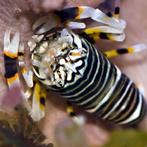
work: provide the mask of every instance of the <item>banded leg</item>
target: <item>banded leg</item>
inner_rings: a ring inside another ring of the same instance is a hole
[[[99,39],[104,39],[108,40],[121,42],[122,41],[125,39],[125,35],[122,30],[120,30],[107,26],[100,26],[96,27],[88,28],[84,30],[83,31],[80,35],[82,36],[88,40],[92,43],[94,43]]]
[[[118,29],[114,27],[112,27],[108,25],[109,26],[101,26],[85,29],[82,33],[82,35],[88,39],[93,43],[99,39],[104,39],[114,41],[123,41],[125,39],[125,35],[123,31],[123,29]],[[113,2],[111,1],[106,0],[99,6],[103,8],[101,9],[107,9],[107,11],[106,15],[111,18],[115,18],[118,22],[124,23],[124,27],[126,25],[124,21],[120,20],[119,21],[120,7],[120,0],[114,0],[114,4],[114,8],[111,7],[113,7],[112,4]]]
[[[19,86],[20,84],[18,72],[17,62],[18,56],[19,41],[20,39],[19,34],[18,32],[14,34],[13,38],[10,41],[10,30],[9,30],[5,32],[4,39],[4,59],[5,73],[5,77],[9,88],[11,88],[17,85]]]
[[[76,29],[77,28],[82,29],[86,27],[86,25],[82,22],[74,22],[71,20],[76,20],[85,19],[89,18],[97,22],[99,22],[108,26],[112,28],[114,28],[121,31],[122,33],[126,26],[126,24],[124,20],[121,20],[119,21],[112,17],[113,18],[111,18],[101,11],[102,10],[92,8],[92,7],[85,6],[81,6],[79,7],[74,7],[65,9],[60,11],[56,11],[55,13],[56,16],[53,16],[54,14],[46,17],[44,17],[40,19],[34,24],[33,29],[34,30],[36,34],[41,34],[49,31],[53,28],[61,26],[68,27],[72,29]],[[61,25],[62,24],[64,25]]]
[[[73,121],[77,124],[79,125],[83,125],[85,122],[85,117],[83,116],[76,115],[76,112],[75,114],[74,109],[70,102],[67,102],[67,106],[66,110],[69,116],[72,117]]]
[[[4,36],[4,56],[5,72],[5,76],[9,89],[14,87],[15,86],[22,86],[20,80],[19,75],[18,64],[21,69],[20,71],[28,87],[26,91],[24,93],[23,89],[20,89],[24,97],[24,104],[32,117],[32,118],[34,121],[38,121],[45,116],[45,105],[46,95],[46,91],[44,88],[43,91],[40,87],[40,84],[38,83],[35,84],[34,89],[32,107],[30,107],[28,100],[28,98],[30,98],[32,94],[33,86],[33,72],[25,67],[25,65],[23,61],[23,57],[24,53],[23,50],[24,50],[23,46],[20,45],[20,39],[19,34],[18,32],[14,34],[13,38],[10,41],[10,30],[7,30]]]
[[[115,49],[109,51],[105,51],[104,54],[107,58],[110,58],[118,56],[118,55],[129,54],[140,52],[145,50],[146,48],[147,50],[147,45],[145,44],[138,44],[127,48],[123,48]]]
[[[83,19],[90,18],[93,20],[101,23],[106,25],[108,26],[100,26],[86,29],[82,31],[81,35],[87,38],[91,38],[89,39],[94,41],[91,42],[94,42],[99,39],[104,39],[116,41],[122,41],[125,39],[124,28],[126,27],[126,23],[122,20],[117,21],[119,20],[117,19],[112,17],[112,18],[109,17],[104,13],[98,9],[90,8],[92,7],[88,7],[82,6],[84,7],[76,7],[65,9],[59,12],[56,12],[56,13],[61,19],[61,21],[65,22],[65,21],[73,19]],[[71,15],[70,13],[71,11]]]
[[[21,66],[23,65],[24,67],[24,50],[23,46],[20,45],[20,39],[19,34],[18,32],[14,34],[13,38],[11,40],[10,37],[10,32],[11,34],[10,30],[9,30],[5,32],[4,39],[4,56],[5,72],[5,77],[9,88],[10,88],[16,85],[20,85],[20,83],[18,71],[18,65]]]
[[[25,68],[22,69],[25,70],[23,74],[24,74],[23,77],[24,75],[26,80],[27,78],[27,87],[28,86],[24,93],[25,101],[25,103],[24,104],[30,114],[30,115],[34,122],[35,121],[40,121],[45,115],[45,107],[46,97],[47,93],[45,88],[41,87],[40,83],[38,82],[35,83],[35,86],[31,81],[29,82],[28,80],[31,79],[32,81],[32,76],[29,72],[27,75],[27,72]],[[31,104],[31,106],[28,100],[32,95]]]
[[[31,116],[34,121],[38,121],[44,117],[45,115],[45,108],[46,96],[47,94],[46,89],[42,88],[39,82],[36,82],[36,83],[33,90],[34,90],[33,92],[33,96],[32,105],[30,113]]]
[[[71,20],[76,20],[90,18],[95,21],[98,22],[108,25],[115,28],[123,29],[125,28],[125,24],[123,20],[119,22],[117,21],[116,20],[116,19],[108,17],[107,15],[100,10],[99,9],[95,9],[91,7],[85,6],[81,6],[79,7],[73,7],[65,9],[60,11],[56,11],[55,14],[59,16],[62,22],[65,22]]]

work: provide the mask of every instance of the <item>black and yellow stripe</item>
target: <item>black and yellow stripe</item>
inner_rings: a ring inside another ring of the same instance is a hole
[[[118,37],[122,34],[117,34],[107,33],[103,31],[99,30],[96,30],[92,32],[92,30],[91,28],[91,32],[87,31],[89,29],[84,30],[81,34],[80,32],[80,36],[84,37],[85,38],[90,42],[93,44],[94,43],[98,40],[100,39],[104,40],[117,41],[121,41],[124,39],[119,39]]]
[[[56,13],[57,17],[58,15],[61,21],[62,22],[63,22],[75,19],[79,19],[80,14],[84,11],[83,10],[82,7],[69,7],[71,8],[67,8],[60,11],[55,11],[55,15]]]
[[[45,109],[46,95],[46,91],[43,87],[42,89],[41,86],[39,82],[37,82],[34,87],[34,101],[36,102],[35,105],[37,105],[33,107],[37,107],[35,108],[39,107],[40,111],[44,111]]]
[[[5,77],[7,81],[8,86],[10,87],[17,81],[19,81],[19,75],[18,71],[19,73],[18,64],[18,58],[22,58],[20,59],[24,58],[24,54],[20,52],[16,53],[11,53],[10,51],[8,52],[4,51],[4,59],[5,73]]]
[[[95,32],[90,34],[85,31],[80,34],[80,35],[85,38],[90,42],[93,44],[98,40],[101,39],[114,41],[116,39],[113,38],[113,34],[103,32],[99,32],[95,33]]]
[[[117,57],[115,56],[126,54],[130,54],[135,52],[135,49],[132,47],[128,47],[130,48],[121,48],[110,50],[104,52],[104,55],[108,58]]]
[[[7,53],[8,54],[4,53],[4,58],[5,72],[5,77],[7,81],[7,83],[10,87],[17,79],[18,81],[19,76],[18,78],[18,72],[17,61],[17,57],[15,56],[11,56],[11,53],[10,55]]]

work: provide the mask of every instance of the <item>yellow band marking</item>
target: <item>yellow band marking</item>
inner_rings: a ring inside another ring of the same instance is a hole
[[[69,114],[73,112],[74,112],[73,107],[71,106],[67,106],[67,111]]]
[[[16,73],[13,77],[9,78],[7,78],[7,81],[8,85],[12,85],[15,81],[19,79],[18,73]]]
[[[118,54],[116,50],[110,50],[112,51],[107,51],[104,53],[107,58],[116,57]]]
[[[9,57],[11,58],[15,58],[19,55],[18,54],[7,51],[5,51],[4,54]]]
[[[128,48],[127,48],[129,53],[133,53],[134,52],[134,48],[130,47]]]
[[[76,17],[74,18],[76,19],[80,19],[80,15],[84,12],[84,8],[78,7],[78,8],[77,12],[78,10],[77,14],[78,13]]]

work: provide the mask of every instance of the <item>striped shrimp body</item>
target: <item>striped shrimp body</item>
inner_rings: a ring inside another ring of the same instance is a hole
[[[113,64],[98,50],[90,43],[85,39],[77,35],[70,31],[63,29],[62,31],[55,34],[51,37],[44,36],[44,38],[42,38],[40,46],[41,46],[48,40],[52,40],[52,45],[48,45],[48,49],[42,54],[36,54],[42,51],[41,50],[40,47],[34,48],[35,53],[32,54],[32,60],[36,59],[44,65],[44,69],[42,69],[41,66],[34,63],[34,72],[40,81],[42,83],[46,85],[48,89],[53,91],[70,102],[80,106],[84,108],[87,112],[95,114],[103,119],[119,124],[132,124],[138,122],[144,116],[146,107],[143,96],[135,86],[135,85],[126,75],[121,72],[117,66]],[[54,54],[53,57],[49,56],[51,52]],[[50,44],[50,41],[47,42]],[[44,70],[49,69],[48,71]]]

